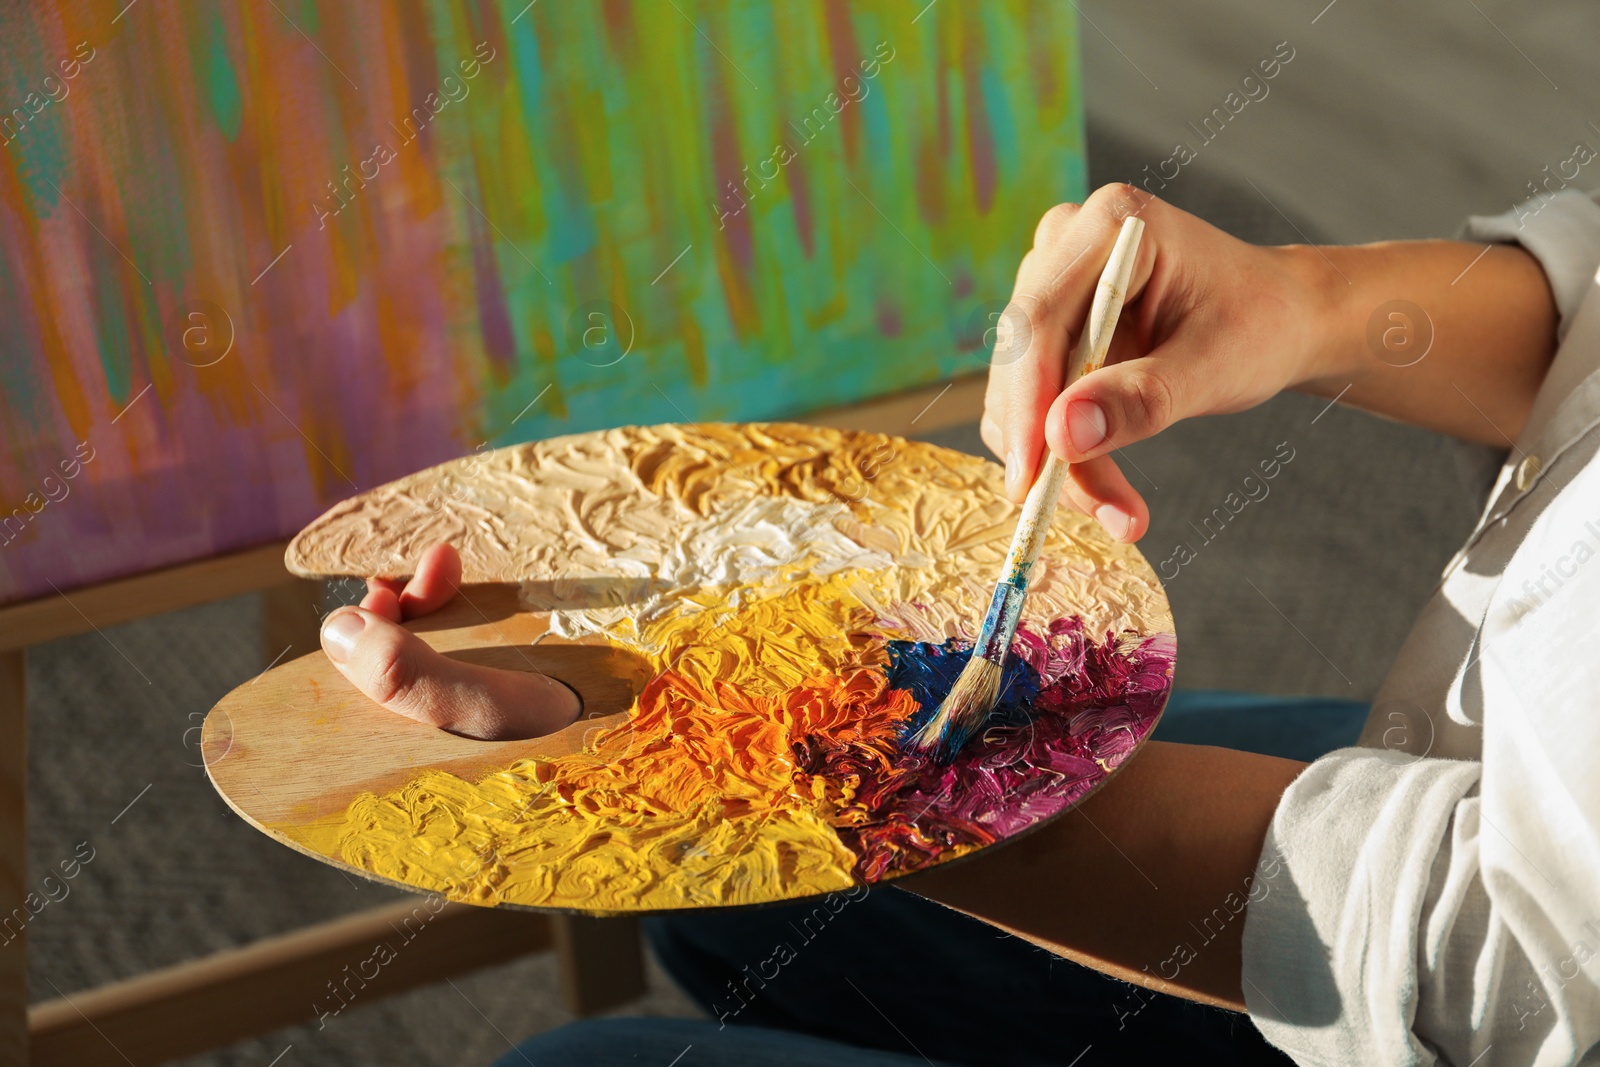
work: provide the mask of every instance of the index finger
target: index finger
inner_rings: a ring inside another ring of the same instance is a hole
[[[1023,260],[1010,307],[1027,316],[1027,347],[1020,357],[991,362],[989,405],[997,411],[1005,449],[1006,493],[1014,502],[1021,502],[1032,483],[1045,448],[1044,425],[1049,408],[1063,389],[1067,358],[1086,317],[1098,280],[1123,219],[1144,210],[1154,200],[1131,186],[1102,186],[1081,206],[1063,203],[1047,212],[1037,228],[1033,250]],[[1150,258],[1142,251],[1127,293],[1130,301],[1141,291],[1148,278]]]

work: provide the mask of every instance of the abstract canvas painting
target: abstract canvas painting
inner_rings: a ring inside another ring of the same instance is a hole
[[[981,369],[986,340],[1041,211],[1085,191],[1076,27],[1070,5],[1020,0],[975,4],[829,0],[802,4],[693,0],[353,4],[288,0],[240,4],[81,2],[9,6],[0,19],[0,602],[20,599],[286,536],[334,501],[412,470],[495,446],[609,425],[789,415]]]

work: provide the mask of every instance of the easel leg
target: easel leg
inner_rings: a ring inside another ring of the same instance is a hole
[[[551,916],[560,968],[568,1007],[578,1016],[588,1016],[631,1001],[644,993],[646,985],[643,967],[642,942],[638,920],[630,917],[599,918],[565,915]]]
[[[26,781],[27,760],[24,650],[0,651],[0,943],[0,1035],[0,1063],[26,1065],[28,1060],[27,1009],[29,999],[26,934],[26,920],[18,922],[12,916],[29,916],[24,903],[27,890]]]
[[[276,664],[285,663],[320,648],[319,631],[322,586],[318,581],[293,578],[262,591],[263,639],[266,662]]]

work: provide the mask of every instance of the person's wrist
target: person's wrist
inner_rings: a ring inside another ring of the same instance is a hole
[[[1352,326],[1355,285],[1349,280],[1349,271],[1338,263],[1347,249],[1291,244],[1272,249],[1280,258],[1290,292],[1289,305],[1295,309],[1296,335],[1290,345],[1292,363],[1288,387],[1312,393],[1337,392],[1347,387],[1361,369],[1359,357],[1364,345],[1360,322]]]

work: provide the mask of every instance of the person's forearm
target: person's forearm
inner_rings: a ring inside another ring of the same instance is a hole
[[[1151,742],[1090,800],[1035,833],[966,861],[920,874],[898,883],[907,889],[1000,927],[1052,952],[1142,986],[1244,1011],[1241,987],[1241,934],[1252,877],[1270,820],[1283,792],[1305,764],[1219,748]],[[1132,996],[1125,1011],[1138,1008]]]
[[[1320,294],[1316,316],[1323,325],[1321,343],[1299,388],[1406,422],[1471,440],[1507,447],[1519,433],[1556,348],[1557,309],[1542,270],[1535,259],[1520,247],[1418,240],[1346,247],[1292,246],[1281,250],[1297,261],[1311,290]]]

